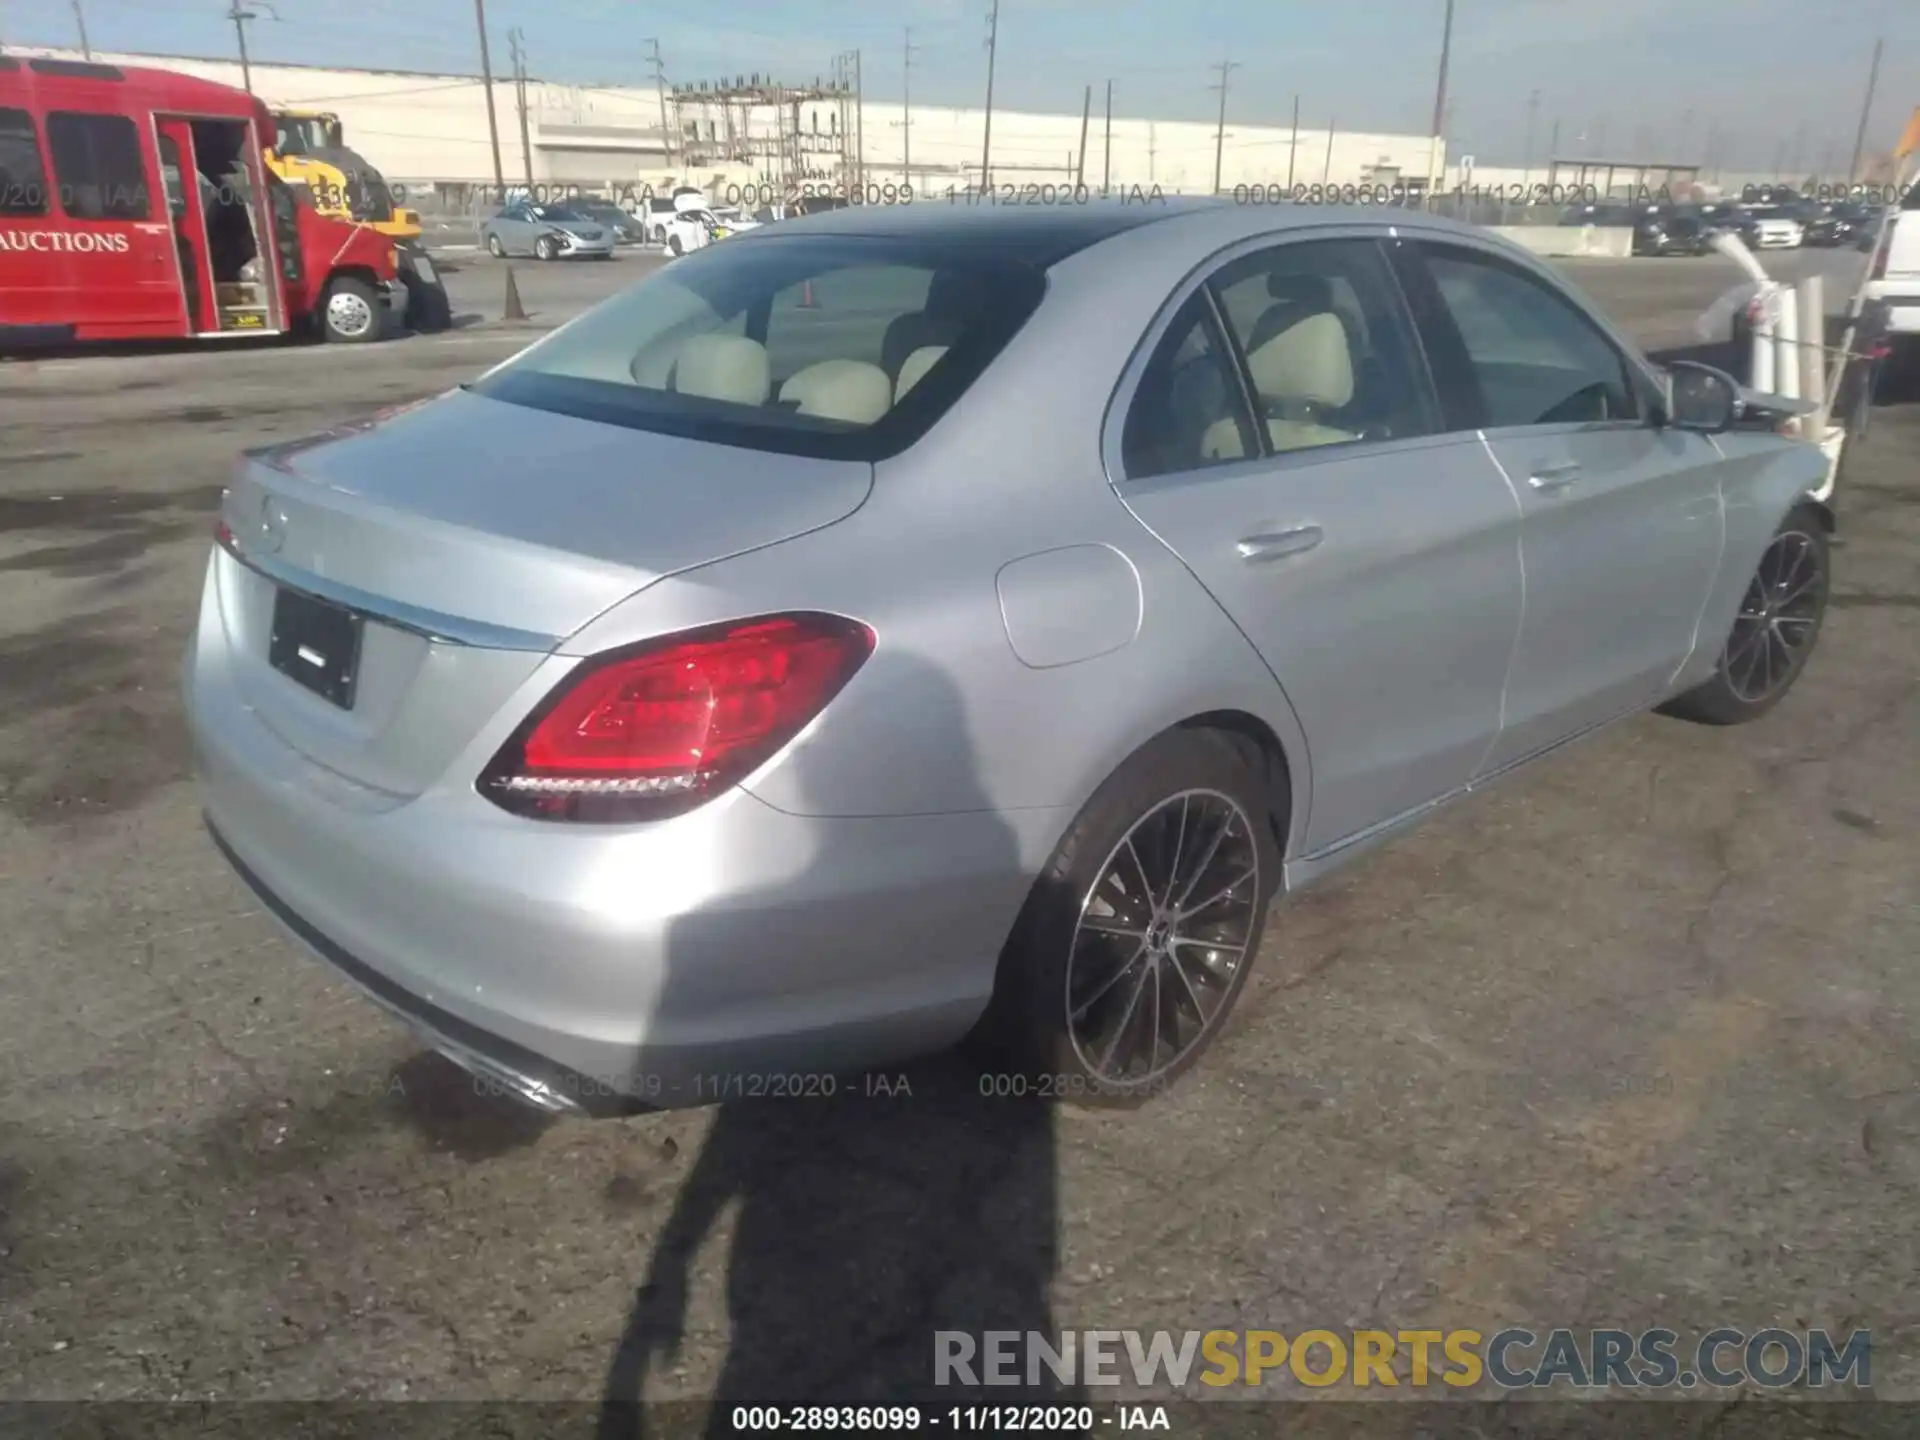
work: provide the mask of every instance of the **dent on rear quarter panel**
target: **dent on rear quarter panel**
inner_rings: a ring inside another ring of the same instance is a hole
[[[1128,645],[1140,631],[1144,601],[1139,576],[1131,561],[1117,549],[1103,544],[1085,544],[1058,548],[1021,557],[1002,566],[995,580],[1004,628],[1016,656],[1031,669],[1047,669],[1090,660]]]

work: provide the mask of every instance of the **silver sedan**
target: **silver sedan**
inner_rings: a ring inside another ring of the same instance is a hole
[[[1438,809],[1613,721],[1651,708],[1718,725],[1760,717],[1794,684],[1815,644],[1827,593],[1830,513],[1811,498],[1823,460],[1716,370],[1654,367],[1550,269],[1487,233],[1402,211],[1256,210],[1208,203],[1037,210],[860,207],[766,229],[668,267],[459,390],[368,425],[248,456],[228,490],[184,678],[210,829],[236,871],[296,937],[458,1063],[536,1106],[593,1112],[832,1089],[836,1076],[974,1038],[993,1066],[1088,1100],[1137,1101],[1188,1067],[1222,1028],[1257,955],[1269,906]]]
[[[567,205],[515,201],[481,223],[480,241],[496,259],[516,255],[529,255],[548,261],[566,258],[611,258],[621,237],[615,228]]]

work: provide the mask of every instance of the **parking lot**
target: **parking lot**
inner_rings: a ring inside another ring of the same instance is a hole
[[[1821,647],[1799,687],[1761,724],[1724,732],[1644,717],[1478,797],[1275,913],[1251,987],[1222,1043],[1170,1094],[1134,1113],[1060,1111],[983,1095],[957,1062],[928,1062],[885,1090],[598,1122],[544,1119],[489,1098],[285,941],[219,859],[201,827],[175,681],[223,479],[235,452],[449,388],[660,261],[630,254],[604,265],[514,265],[529,323],[502,325],[503,266],[460,253],[448,278],[457,328],[379,345],[75,356],[0,364],[0,1054],[0,1396],[18,1398],[864,1398],[925,1377],[937,1329],[1478,1328],[1872,1328],[1875,1393],[1920,1399],[1920,1326],[1909,1291],[1920,1268],[1920,631],[1920,404],[1882,407],[1839,495],[1834,594]],[[1645,345],[1681,347],[1736,273],[1719,258],[1569,262],[1576,280]],[[1802,251],[1774,273],[1823,269],[1836,305],[1861,256]]]

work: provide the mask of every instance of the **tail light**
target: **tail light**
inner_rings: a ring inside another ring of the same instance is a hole
[[[874,634],[866,625],[829,614],[801,613],[755,618],[673,635],[591,661],[567,679],[506,744],[480,778],[482,794],[509,811],[538,818],[609,823],[658,819],[685,812],[738,783],[790,741],[823,710],[873,652]]]

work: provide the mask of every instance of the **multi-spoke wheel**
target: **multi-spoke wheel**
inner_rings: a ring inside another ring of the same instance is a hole
[[[1756,718],[1777,703],[1794,684],[1816,644],[1826,604],[1829,580],[1829,549],[1824,525],[1815,510],[1804,506],[1791,513],[1769,544],[1747,586],[1713,677],[1662,707],[1666,713],[1710,724],[1733,724]]]
[[[1262,932],[1266,904],[1277,886],[1287,796],[1275,762],[1250,740],[1210,730],[1179,730],[1161,736],[1124,763],[1081,812],[1037,884],[1007,948],[982,1038],[996,1042],[988,1062],[1038,1079],[1044,1093],[1096,1103],[1135,1102],[1157,1092],[1196,1060],[1219,1031],[1247,978]]]

